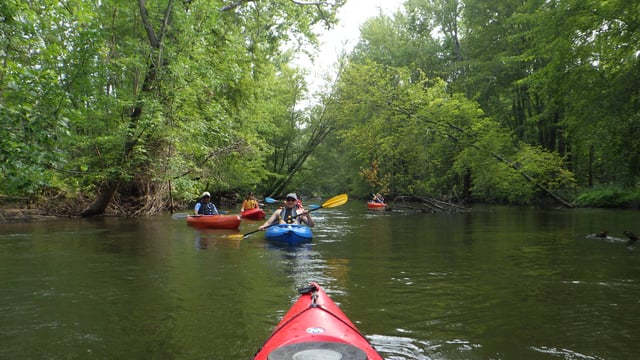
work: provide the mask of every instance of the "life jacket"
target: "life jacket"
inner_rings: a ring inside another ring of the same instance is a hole
[[[259,206],[258,202],[254,199],[249,199],[245,200],[245,203],[243,207],[246,210],[254,209],[259,207]]]
[[[217,215],[218,213],[216,208],[214,204],[210,202],[205,204],[201,204],[201,205],[198,211],[198,214],[205,215]]]
[[[290,224],[300,224],[300,218],[296,217],[297,213],[297,209],[295,208],[290,209],[288,208],[282,208],[282,209],[280,213],[280,217],[285,223]]]

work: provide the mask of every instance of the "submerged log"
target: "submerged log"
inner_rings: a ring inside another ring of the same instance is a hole
[[[399,196],[393,199],[393,200],[388,208],[393,209],[398,209],[418,212],[431,213],[447,213],[454,214],[470,212],[471,209],[452,203],[430,198],[411,196]]]

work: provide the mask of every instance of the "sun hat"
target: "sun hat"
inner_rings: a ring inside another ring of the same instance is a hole
[[[202,193],[201,197],[206,197],[206,196],[210,197],[210,193],[206,191]]]
[[[286,198],[292,198],[296,200],[297,200],[297,197],[295,193],[290,193],[286,195]]]

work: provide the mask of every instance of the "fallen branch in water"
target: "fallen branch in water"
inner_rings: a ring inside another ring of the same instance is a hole
[[[394,209],[404,209],[418,212],[433,213],[450,213],[454,214],[459,213],[465,213],[471,211],[471,209],[452,203],[439,200],[432,198],[428,198],[412,196],[397,196],[388,207]]]

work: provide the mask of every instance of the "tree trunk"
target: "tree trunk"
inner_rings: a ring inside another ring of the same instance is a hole
[[[112,198],[117,188],[117,181],[107,181],[102,185],[96,198],[90,205],[81,212],[81,217],[90,217],[102,214],[104,213]]]
[[[304,149],[298,157],[289,168],[286,176],[277,182],[274,187],[269,196],[273,197],[284,192],[296,173],[300,170],[302,166],[308,157],[314,150],[331,132],[333,129],[332,127],[324,124],[321,124],[315,128],[308,141]]]

